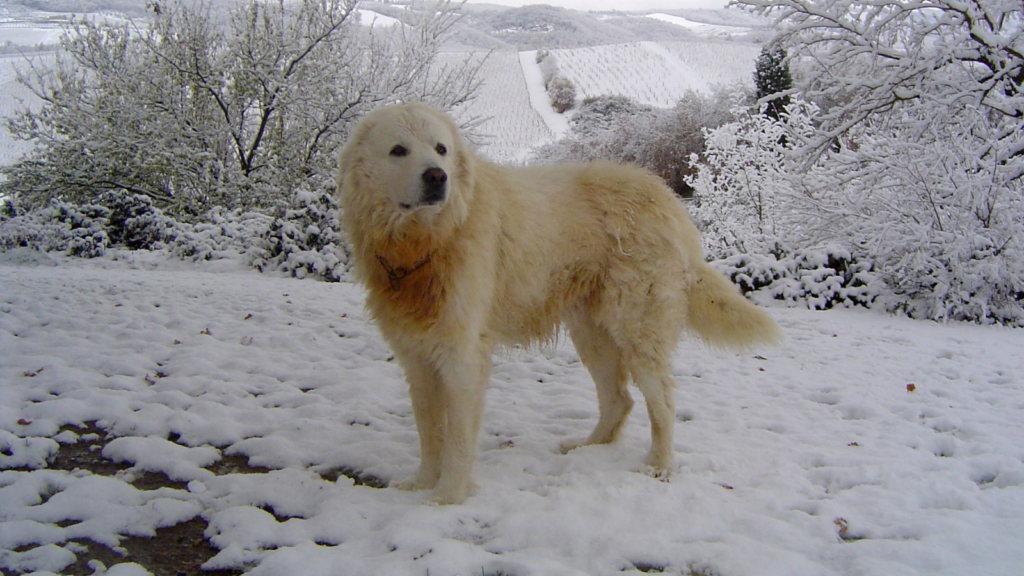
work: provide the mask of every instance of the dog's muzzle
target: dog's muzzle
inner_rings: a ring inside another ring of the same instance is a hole
[[[422,174],[422,189],[420,201],[421,205],[432,205],[441,203],[446,199],[447,191],[447,182],[448,178],[446,172],[442,169],[438,167],[434,167],[426,169]]]

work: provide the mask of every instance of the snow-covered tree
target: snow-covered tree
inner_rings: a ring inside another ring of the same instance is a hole
[[[880,114],[901,114],[906,110],[919,110],[922,117],[938,123],[959,115],[976,118],[970,140],[975,142],[977,157],[986,172],[999,172],[1003,181],[1024,177],[1024,21],[1019,0],[736,0],[738,4],[775,16],[779,43],[800,60],[803,68],[796,85],[805,99],[831,104],[820,114],[821,129],[807,144],[806,151],[822,153],[846,136],[853,127]],[[972,110],[982,110],[986,114],[974,115]]]
[[[765,114],[774,119],[778,119],[790,101],[789,91],[792,87],[792,79],[788,64],[786,51],[777,43],[768,43],[762,50],[755,64],[754,81],[757,100],[765,102]]]
[[[790,160],[800,165],[789,169],[794,193],[786,208],[804,246],[838,242],[854,253],[869,253],[878,265],[877,269],[900,297],[896,306],[920,316],[1020,323],[1024,320],[1024,259],[1021,255],[1024,208],[1024,24],[1018,0],[736,0],[738,4],[775,16],[779,35],[776,40],[787,50],[794,68],[794,90],[821,107],[809,132],[792,136]]]
[[[175,214],[197,215],[216,205],[232,207],[272,207],[290,199],[296,190],[330,186],[335,152],[356,115],[381,102],[412,99],[425,100],[447,109],[471,98],[478,83],[474,66],[439,67],[433,58],[459,15],[448,1],[403,11],[403,24],[389,27],[360,26],[356,0],[252,1],[237,5],[226,24],[213,17],[209,0],[170,0],[159,3],[148,28],[140,30],[130,25],[116,28],[81,19],[65,35],[54,67],[35,63],[19,78],[44,101],[41,109],[24,109],[8,119],[8,128],[18,137],[37,141],[37,152],[5,171],[4,191],[30,203],[60,197],[85,204],[111,188],[151,197],[157,205]]]
[[[766,253],[775,251],[800,227],[793,222],[786,222],[785,214],[794,194],[791,162],[787,153],[786,136],[793,133],[806,134],[809,129],[808,105],[799,100],[786,108],[794,114],[783,114],[777,119],[766,113],[764,104],[759,109],[747,106],[738,101],[732,111],[735,120],[715,128],[705,129],[706,148],[702,156],[692,155],[691,162],[700,168],[686,179],[694,190],[691,214],[703,233],[702,238],[709,253],[715,256],[723,256],[735,253]]]

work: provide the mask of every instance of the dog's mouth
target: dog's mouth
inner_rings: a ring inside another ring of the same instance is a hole
[[[443,208],[445,204],[444,199],[433,201],[426,201],[422,200],[414,203],[402,202],[398,202],[397,205],[402,212],[409,216],[415,216],[429,217],[438,214]]]

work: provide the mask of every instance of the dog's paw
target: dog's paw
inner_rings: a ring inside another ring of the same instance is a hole
[[[456,482],[448,483],[441,482],[435,490],[424,502],[428,504],[441,505],[455,505],[462,504],[470,496],[476,493],[478,488],[475,482],[471,481],[465,484]]]
[[[639,470],[639,472],[651,477],[662,482],[670,482],[671,470],[664,468],[659,468],[646,464]]]
[[[391,485],[399,490],[408,491],[414,491],[431,490],[436,486],[437,480],[424,479],[418,476],[415,476],[404,480],[393,483]]]
[[[648,455],[644,465],[641,469],[642,473],[663,482],[668,482],[674,466],[674,460],[671,454],[666,455]]]
[[[559,449],[562,454],[567,454],[572,451],[588,444],[585,440],[574,440],[570,441],[563,442],[559,445]]]

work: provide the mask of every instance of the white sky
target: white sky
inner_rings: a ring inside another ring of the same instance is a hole
[[[662,9],[699,8],[723,8],[728,0],[467,0],[472,3],[486,3],[510,6],[521,6],[531,4],[546,4],[580,10],[639,10]]]

